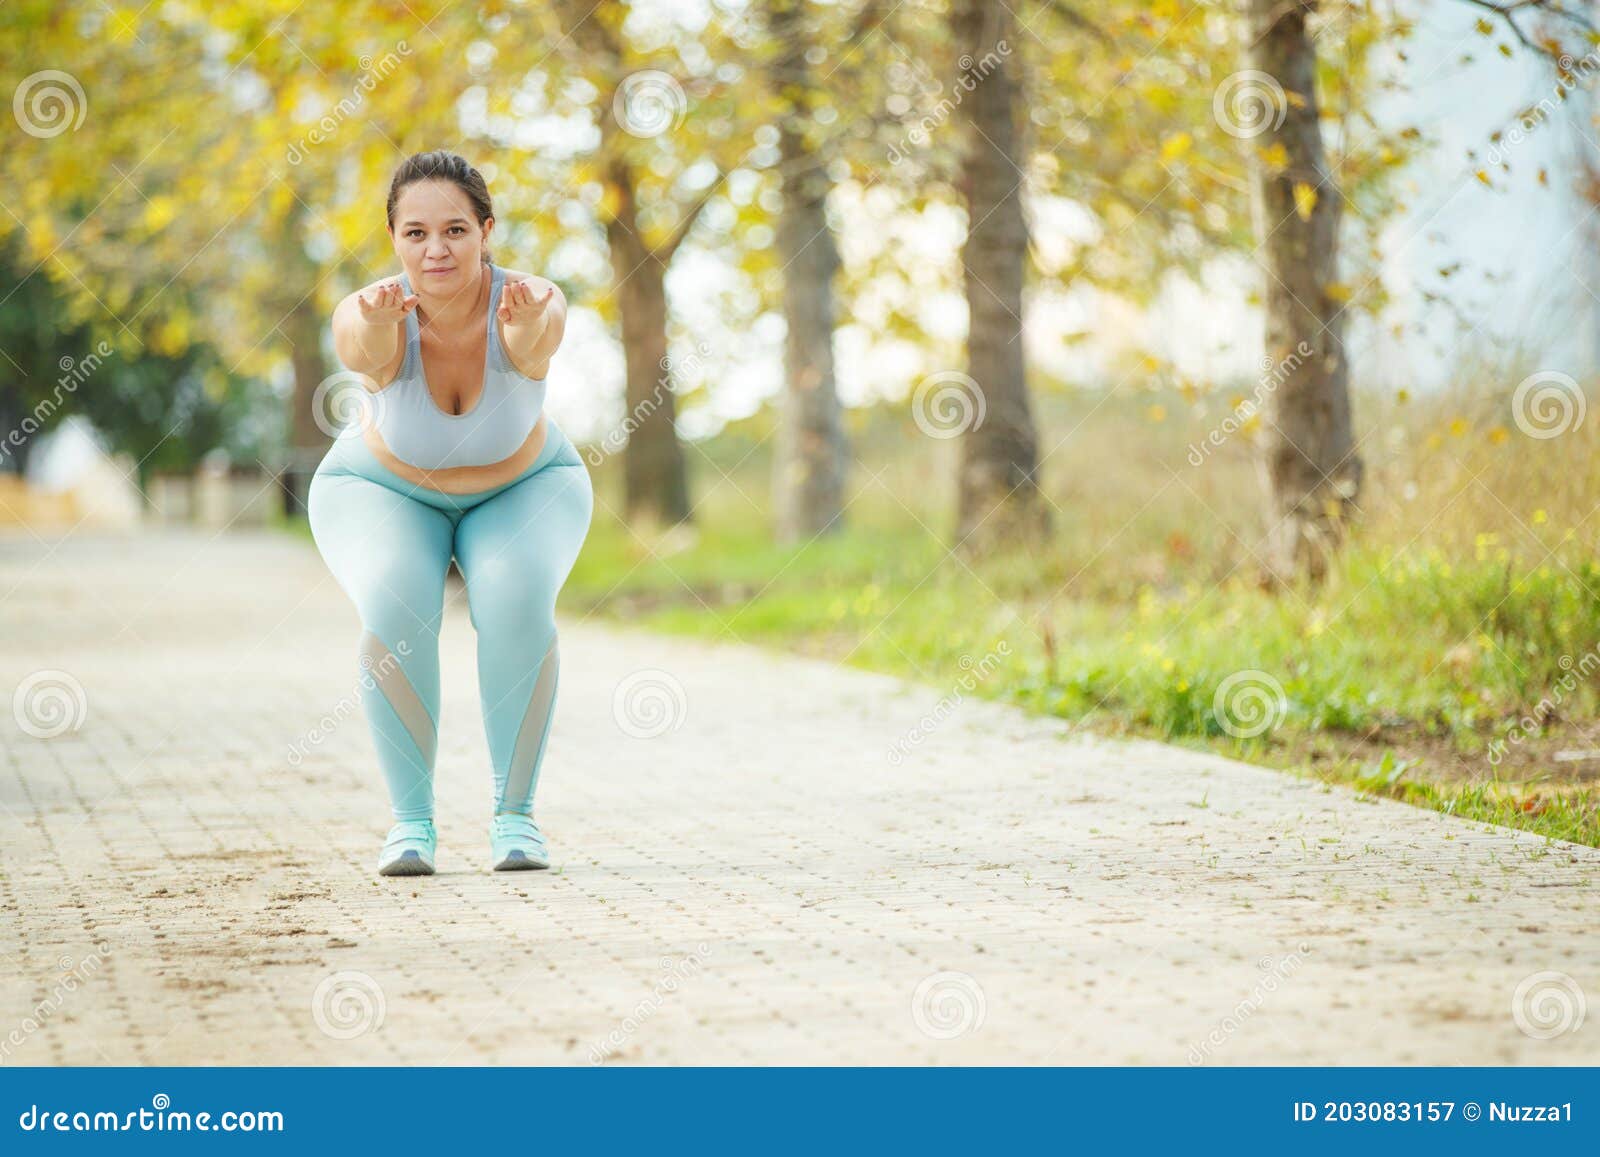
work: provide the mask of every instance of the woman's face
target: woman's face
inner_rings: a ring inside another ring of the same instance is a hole
[[[494,222],[491,216],[480,229],[465,193],[450,180],[424,180],[407,185],[397,200],[394,223],[391,234],[395,248],[414,289],[450,295],[475,281],[483,264],[482,254]]]

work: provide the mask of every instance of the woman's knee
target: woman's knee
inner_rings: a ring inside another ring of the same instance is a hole
[[[468,575],[467,588],[470,620],[475,629],[515,638],[533,646],[552,636],[555,629],[555,613],[556,591],[533,570],[521,570],[496,559]]]
[[[436,631],[442,610],[444,586],[443,576],[424,572],[415,560],[384,565],[364,567],[351,584],[351,597],[364,626],[387,641],[412,636],[423,630]]]

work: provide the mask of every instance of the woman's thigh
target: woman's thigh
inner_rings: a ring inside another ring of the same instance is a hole
[[[409,620],[431,621],[442,606],[444,583],[452,548],[454,525],[448,514],[356,473],[318,472],[313,478],[307,495],[308,517],[315,543],[338,583],[355,604],[365,623],[374,627],[374,619],[398,615],[397,630],[409,634],[417,624]]]
[[[531,609],[553,605],[555,596],[574,565],[588,532],[594,505],[592,484],[586,467],[575,458],[560,458],[463,514],[455,532],[455,554],[466,581],[470,614],[476,627],[484,604],[500,605],[507,601]]]

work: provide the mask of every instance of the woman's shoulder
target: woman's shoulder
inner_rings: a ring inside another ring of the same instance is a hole
[[[498,267],[501,272],[504,284],[508,285],[523,280],[530,282],[532,288],[536,294],[541,294],[550,286],[555,286],[556,292],[560,294],[560,288],[551,280],[540,275],[502,267]]]

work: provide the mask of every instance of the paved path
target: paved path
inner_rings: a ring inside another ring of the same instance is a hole
[[[264,534],[0,539],[0,685],[8,696],[28,678],[28,729],[52,730],[50,678],[86,703],[77,730],[30,735],[15,712],[0,712],[0,1064],[623,1062],[1020,1063],[1600,1063],[1600,852],[1468,823],[1152,743],[1065,738],[1060,723],[969,698],[947,716],[929,687],[749,649],[563,623],[563,686],[539,800],[557,868],[547,873],[492,874],[486,869],[487,755],[476,700],[473,635],[455,585],[444,631],[439,876],[421,880],[380,879],[371,862],[389,820],[364,721],[354,711],[355,614],[305,542]],[[944,719],[898,764],[887,757],[926,714]]]

